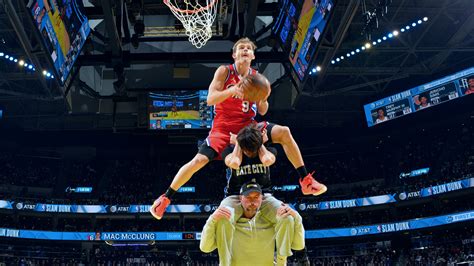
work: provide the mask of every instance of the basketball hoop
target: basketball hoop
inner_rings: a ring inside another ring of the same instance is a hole
[[[168,6],[173,13],[182,23],[190,42],[197,48],[200,48],[205,45],[208,40],[212,37],[212,26],[216,17],[217,11],[217,4],[218,0],[162,0]]]

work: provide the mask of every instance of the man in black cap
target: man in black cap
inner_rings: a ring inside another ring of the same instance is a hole
[[[225,266],[230,265],[234,266],[247,265],[273,265],[275,246],[277,251],[277,265],[286,265],[286,257],[292,255],[291,249],[298,250],[304,249],[304,230],[301,217],[298,213],[285,204],[281,204],[276,213],[276,224],[265,218],[260,210],[263,200],[263,194],[262,189],[258,183],[254,182],[248,182],[241,187],[239,196],[243,214],[239,217],[232,217],[235,215],[232,207],[226,206],[220,206],[208,219],[203,229],[201,237],[200,248],[203,252],[211,252],[217,248],[219,254],[220,264]]]

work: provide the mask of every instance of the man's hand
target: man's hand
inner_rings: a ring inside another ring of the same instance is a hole
[[[294,210],[286,204],[283,204],[283,206],[279,208],[278,207],[277,213],[277,217],[282,218],[284,218],[291,215],[292,216],[295,218],[296,218],[297,214],[295,210]]]
[[[244,94],[243,89],[241,86],[240,82],[230,88],[231,92],[233,96],[239,99],[243,99],[244,98]]]
[[[265,143],[269,140],[268,137],[267,133],[267,129],[263,129],[262,134],[263,143]]]
[[[214,221],[216,221],[216,222],[222,219],[230,220],[232,215],[231,211],[228,208],[224,207],[218,207],[215,212],[211,215]]]
[[[233,145],[236,145],[237,143],[237,135],[230,132],[230,138],[229,143]]]

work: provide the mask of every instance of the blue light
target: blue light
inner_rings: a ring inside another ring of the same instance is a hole
[[[370,46],[375,46],[383,41],[387,41],[388,39],[395,38],[401,33],[403,33],[418,25],[423,23],[423,21],[428,21],[428,17],[424,17],[420,19],[419,19],[412,23],[400,28],[399,30],[394,30],[391,32],[387,32],[387,34],[377,39],[372,41],[372,43],[368,42],[364,45],[349,52],[344,56],[340,56],[339,58],[335,58],[335,60],[332,60],[331,63],[334,64],[343,60],[344,60],[346,56],[348,58],[355,55],[356,53],[360,53],[361,51],[370,50],[368,49],[372,47]]]
[[[16,59],[14,59],[15,64],[17,62],[19,61]]]
[[[11,61],[14,61],[14,58],[12,57],[11,56],[9,60]]]
[[[54,75],[51,75],[51,79],[55,78],[54,77]]]
[[[49,72],[46,74],[46,78],[47,76],[48,78],[52,76],[51,75]]]
[[[26,62],[23,66],[26,68],[30,67],[29,66]]]
[[[5,58],[8,59],[9,59],[9,55],[5,55]]]
[[[33,69],[33,66],[32,65],[28,65],[28,69]]]
[[[4,53],[2,52],[0,52],[0,57],[3,57],[4,55]]]

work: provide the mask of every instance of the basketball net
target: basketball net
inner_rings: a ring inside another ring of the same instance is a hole
[[[196,48],[202,48],[212,36],[212,26],[215,20],[217,12],[217,4],[218,0],[164,0],[163,2],[168,6],[173,13],[182,23],[189,40]]]

